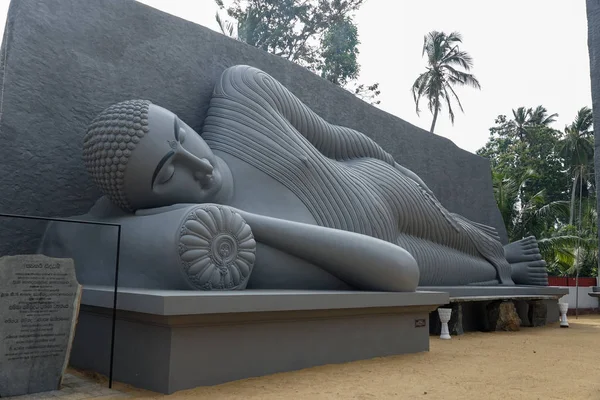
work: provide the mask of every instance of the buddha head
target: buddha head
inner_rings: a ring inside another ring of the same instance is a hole
[[[225,164],[218,161],[209,147],[199,135],[173,113],[146,100],[130,100],[113,105],[101,112],[90,124],[84,140],[83,158],[85,166],[93,181],[103,193],[116,205],[126,211],[131,212],[139,209],[159,207],[182,203],[204,203],[213,201],[228,178]]]

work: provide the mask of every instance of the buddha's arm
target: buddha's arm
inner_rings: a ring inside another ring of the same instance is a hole
[[[455,213],[451,213],[452,216],[458,220],[461,220],[466,223],[478,229],[496,241],[501,242],[501,239],[496,228],[483,224],[472,221],[468,219],[461,215]]]
[[[337,277],[350,284],[363,289],[386,291],[415,291],[419,280],[419,271],[416,261],[408,252],[397,245],[368,236],[330,228],[278,219],[237,210],[251,227],[256,240],[270,246],[303,259],[317,265]]]
[[[417,263],[407,251],[396,245],[368,236],[350,232],[263,216],[231,208],[232,211],[239,213],[249,226],[256,241],[305,260],[323,269],[349,284],[365,290],[388,291],[415,291],[419,280],[419,271]],[[156,214],[163,215],[178,209],[192,210],[197,207],[208,208],[210,204],[195,205],[182,204],[168,207],[139,211],[135,214],[140,216]]]

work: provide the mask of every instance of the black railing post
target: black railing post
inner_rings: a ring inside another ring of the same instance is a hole
[[[0,217],[9,218],[54,222],[74,223],[90,225],[117,227],[117,244],[115,266],[115,276],[112,318],[112,328],[110,350],[109,383],[109,388],[112,388],[113,377],[114,346],[116,330],[116,312],[118,288],[118,279],[120,254],[121,232],[121,225],[114,223],[97,222],[91,221],[64,218],[42,217],[16,214],[0,213]]]
[[[110,359],[109,386],[109,388],[112,388],[113,382],[114,352],[115,343],[116,323],[116,313],[117,305],[118,285],[119,264],[120,254],[121,230],[121,225],[118,228],[117,236],[116,265],[115,272],[113,305],[112,324],[111,348]]]

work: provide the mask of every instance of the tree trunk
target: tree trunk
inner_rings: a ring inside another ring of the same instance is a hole
[[[575,206],[575,194],[577,187],[578,174],[576,172],[573,177],[573,181],[571,193],[570,212],[569,221],[569,225],[573,225],[574,220]]]
[[[430,130],[430,133],[433,133],[438,115],[439,109],[439,96],[436,100],[432,123]]]

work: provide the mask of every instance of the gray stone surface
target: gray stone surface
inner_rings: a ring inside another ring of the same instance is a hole
[[[441,291],[449,293],[450,301],[466,301],[469,297],[474,298],[478,297],[497,298],[509,297],[512,298],[519,296],[530,298],[538,296],[547,296],[555,298],[560,298],[569,293],[568,287],[560,287],[520,286],[436,286],[422,286],[417,290],[438,292]]]
[[[500,301],[511,301],[514,305],[523,326],[542,326],[559,321],[558,299],[564,295],[565,288],[548,287],[538,292],[533,288],[522,287],[506,292],[510,288],[494,287],[488,288],[448,288],[450,292],[450,304],[444,307],[453,307],[453,314],[448,327],[458,333],[461,327],[463,332],[483,331],[490,330],[488,316],[488,305]],[[437,312],[431,312],[430,317],[430,333],[438,336],[441,328]],[[462,318],[460,320],[460,327],[451,328],[453,321],[457,312],[454,307],[459,307]],[[535,314],[535,325],[530,322]],[[525,294],[524,290],[529,290],[531,294]],[[534,302],[534,311],[530,305]]]
[[[512,303],[518,316],[521,326],[533,326],[530,322],[529,306],[530,298],[526,297],[522,298],[516,297],[502,297],[494,300],[490,298],[478,300],[474,297],[468,298],[451,303],[460,305],[462,310],[462,327],[464,332],[487,331],[496,330],[492,328],[493,322],[490,321],[490,309],[491,307],[493,320],[498,322],[499,305],[503,301]],[[546,311],[546,318],[543,322],[540,320],[536,320],[541,326],[559,321],[558,301],[554,298],[550,299],[543,297],[540,301],[540,307],[545,307]],[[437,334],[433,330],[431,334]],[[516,325],[516,319],[513,320]]]
[[[213,292],[169,291],[120,288],[118,298],[114,371],[116,380],[146,389],[166,393],[203,385],[211,385],[239,379],[327,364],[398,354],[427,351],[429,347],[428,313],[449,301],[448,293],[436,292],[383,293],[358,291],[253,290]],[[71,366],[108,374],[112,316],[111,311],[113,292],[109,287],[84,287],[82,299],[82,310],[73,347]]]
[[[463,311],[462,304],[458,303],[452,303],[451,306],[452,310],[452,314],[451,319],[449,322],[449,327],[451,335],[460,335],[464,334],[463,321]]]
[[[508,244],[504,246],[504,254],[506,259],[511,266],[512,274],[512,278],[515,283],[523,285],[531,285],[548,286],[548,279],[547,266],[545,261],[542,257],[539,249],[537,240],[534,236],[530,236]]]
[[[173,291],[120,288],[118,294],[118,310],[163,316],[197,315],[239,313],[282,312],[317,310],[338,310],[358,308],[415,307],[432,307],[448,303],[448,294],[443,292],[430,292],[426,291],[398,293],[390,292],[340,291],[263,290],[208,292],[183,290]],[[114,291],[109,287],[100,287],[86,286],[83,290],[81,304],[88,306],[106,308],[112,307]]]
[[[488,161],[459,149],[448,140],[428,133],[359,100],[349,93],[326,82],[300,67],[207,29],[154,10],[133,1],[56,0],[50,3],[42,0],[13,0],[8,17],[2,53],[3,104],[0,125],[0,169],[8,172],[0,183],[0,208],[3,212],[66,216],[86,211],[100,194],[84,174],[79,155],[85,129],[95,115],[109,105],[128,98],[146,98],[175,112],[194,129],[200,130],[215,82],[225,68],[238,64],[252,65],[271,74],[311,108],[331,123],[344,125],[358,130],[373,138],[401,164],[417,172],[437,196],[445,207],[474,221],[494,226],[502,238],[507,238],[493,197]],[[30,250],[37,245],[39,228],[11,221],[0,229],[0,254]]]
[[[540,307],[545,307],[545,311],[542,309],[538,310],[541,312],[538,316],[545,314],[545,321],[542,323],[541,319],[539,320],[540,326],[551,324],[559,321],[560,315],[558,307],[558,300],[554,299],[540,299],[538,303]],[[529,321],[531,326],[530,308],[530,304],[531,300],[521,300],[517,299],[512,302],[514,303],[518,313],[521,321]]]
[[[12,397],[11,400],[41,400],[50,398],[54,400],[56,399],[71,400],[90,400],[126,398],[130,396],[115,389],[109,389],[106,384],[99,383],[88,377],[79,374],[67,373],[64,378],[61,389],[50,392]]]
[[[69,259],[58,259],[35,255],[0,257],[0,339],[0,397],[12,396],[58,390],[67,364],[78,313],[81,288],[75,277],[73,261]]]
[[[445,209],[424,182],[413,172],[398,164],[392,156],[361,132],[325,121],[265,71],[245,65],[227,68],[216,83],[202,131],[196,132],[170,110],[145,100],[128,100],[111,105],[95,117],[87,130],[82,151],[87,172],[106,197],[81,218],[121,224],[125,230],[121,240],[121,285],[157,289],[229,290],[236,289],[339,289],[343,287],[379,291],[413,291],[417,285],[547,284],[547,272],[534,236],[502,247],[494,228],[475,223]],[[49,255],[75,254],[83,284],[105,284],[100,274],[113,272],[92,252],[101,244],[111,245],[113,236],[84,236],[78,226],[59,227],[50,226],[40,251]]]
[[[230,308],[226,314],[157,315],[140,312],[119,311],[117,315],[114,374],[117,381],[130,384],[136,387],[163,393],[169,393],[199,386],[213,385],[236,380],[311,367],[429,350],[428,313],[441,304],[405,306],[401,296],[383,296],[396,302],[373,302],[369,293],[342,293],[302,296],[293,295],[287,299],[279,294],[272,296],[271,309],[278,311],[236,312]],[[108,374],[111,324],[111,309],[83,305],[74,344],[71,365],[83,369]],[[277,300],[288,301],[300,297],[305,306],[281,313]],[[313,298],[330,303],[338,303],[326,298],[339,297],[340,301],[337,308],[325,309],[313,309]],[[245,302],[252,302],[248,290],[234,303],[241,306]],[[412,293],[412,300],[420,298],[431,299],[428,294]]]
[[[528,302],[528,321],[531,326],[536,327],[547,325],[546,324],[548,312],[548,306],[544,301],[540,300],[534,300]]]
[[[600,0],[586,0],[587,12],[588,34],[588,45],[590,65],[592,105],[594,124],[595,145],[594,164],[596,170],[600,170],[600,151],[597,150],[600,145],[600,129],[596,129],[600,126]],[[600,174],[596,174],[596,188],[600,188]],[[600,210],[600,196],[596,196],[598,202],[597,206]],[[598,222],[600,227],[600,218]],[[599,278],[600,276],[600,268],[599,270]]]

